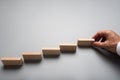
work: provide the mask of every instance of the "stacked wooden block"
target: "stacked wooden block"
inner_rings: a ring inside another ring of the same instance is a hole
[[[77,43],[72,43],[74,44],[68,43],[64,43],[60,44],[58,48],[42,48],[42,52],[24,52],[22,53],[23,57],[23,59],[20,57],[5,57],[1,58],[1,60],[5,67],[6,66],[20,66],[23,64],[23,60],[24,58],[24,62],[30,61],[28,62],[35,61],[41,61],[42,59],[42,53],[44,57],[57,57],[61,54],[59,53],[72,53],[76,52],[76,48],[78,44],[79,47],[82,47],[91,46],[91,45],[94,41],[94,39],[78,39]]]

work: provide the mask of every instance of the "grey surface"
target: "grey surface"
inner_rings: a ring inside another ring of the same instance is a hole
[[[111,29],[120,34],[120,0],[0,0],[0,57],[9,56],[18,56],[22,57],[22,52],[25,51],[40,51],[41,53],[41,48],[46,47],[58,47],[61,42],[73,43],[77,41],[78,38],[91,38],[97,31],[105,29]],[[43,58],[43,60],[39,63],[24,64],[21,68],[17,69],[4,69],[2,64],[0,61],[0,80],[120,80],[120,57],[112,55],[111,55],[107,52],[90,48],[77,48],[77,52],[72,54],[61,54],[59,58]]]

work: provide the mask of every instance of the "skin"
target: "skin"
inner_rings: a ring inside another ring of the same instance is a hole
[[[95,39],[95,43],[94,41],[93,46],[94,46],[98,47],[103,48],[111,52],[116,54],[116,47],[118,43],[119,41],[120,43],[120,36],[118,34],[111,30],[102,30],[104,31],[100,31],[96,33],[93,37]]]

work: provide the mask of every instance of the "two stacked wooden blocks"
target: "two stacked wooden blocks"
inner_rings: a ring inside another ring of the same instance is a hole
[[[59,48],[42,48],[42,52],[24,52],[22,53],[24,61],[26,62],[29,61],[41,61],[42,59],[42,53],[44,57],[57,57],[61,54],[59,53],[71,53],[76,52],[76,48],[78,44],[79,47],[82,47],[91,46],[91,45],[94,41],[94,39],[78,39],[77,43],[72,44],[66,43],[65,44],[63,43],[59,45]],[[24,63],[23,62],[22,58],[18,57],[3,57],[1,60],[5,67],[6,66],[20,66]]]

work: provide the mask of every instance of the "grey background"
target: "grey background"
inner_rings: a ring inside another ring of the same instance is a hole
[[[72,43],[76,42],[78,38],[91,38],[97,31],[102,30],[109,29],[113,30],[119,34],[120,34],[120,0],[0,0],[0,58],[5,56],[9,56],[22,57],[22,52],[25,51],[40,51],[41,53],[41,48],[46,47],[58,47],[60,43],[64,42],[68,43]],[[112,55],[107,52],[102,50],[98,50],[91,48],[77,48],[77,52],[72,54],[67,54],[61,53],[60,57],[58,58],[43,58],[43,59],[40,63],[36,63],[24,64],[21,68],[17,69],[4,69],[3,66],[2,62],[0,62],[0,80],[120,80],[120,57],[113,55]]]

